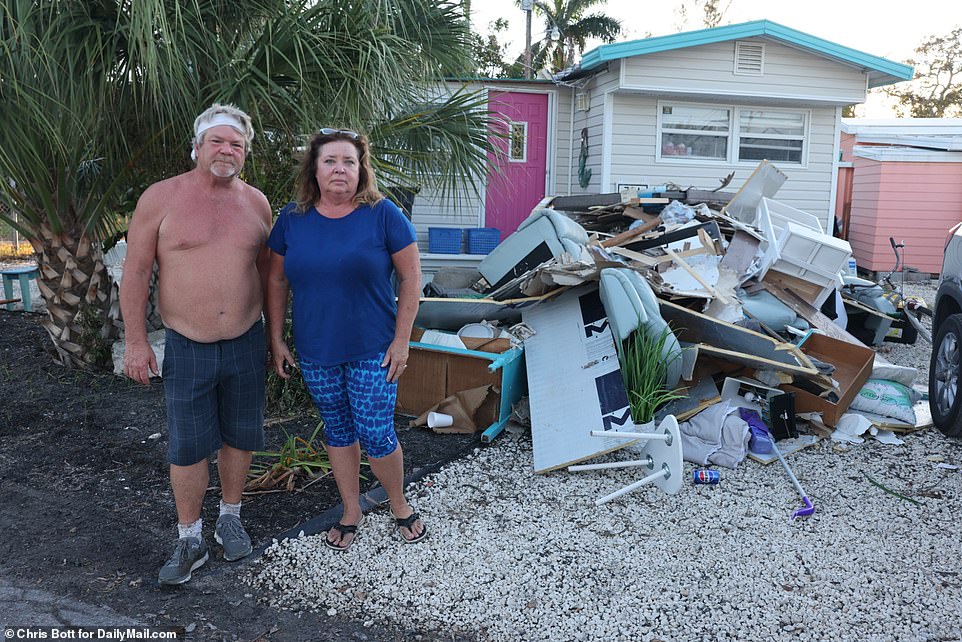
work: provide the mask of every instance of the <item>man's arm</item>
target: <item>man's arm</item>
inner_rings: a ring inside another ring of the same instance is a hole
[[[157,360],[147,341],[146,316],[150,280],[156,258],[159,227],[162,220],[161,196],[157,187],[152,186],[140,197],[127,233],[127,249],[120,289],[120,302],[124,325],[125,344],[124,369],[126,375],[142,384],[149,384],[150,377],[159,373]]]
[[[268,324],[268,333],[273,365],[276,373],[283,379],[289,378],[289,374],[284,367],[285,363],[295,366],[295,360],[283,337],[289,297],[289,284],[284,273],[284,257],[269,250],[269,275],[266,288],[266,309]]]
[[[270,266],[270,251],[266,243],[271,228],[272,220],[272,212],[268,201],[264,195],[259,190],[255,190],[255,195],[254,204],[257,215],[264,226],[264,234],[263,243],[256,258],[256,268],[258,272],[261,284],[262,300],[262,305],[266,317],[267,311],[267,291]]]

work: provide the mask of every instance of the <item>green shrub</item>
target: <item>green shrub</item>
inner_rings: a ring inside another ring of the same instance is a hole
[[[658,408],[675,399],[684,397],[683,391],[668,390],[665,386],[669,367],[681,354],[676,354],[669,360],[662,359],[662,353],[671,331],[667,326],[660,334],[648,332],[643,325],[639,324],[639,329],[627,337],[618,347],[618,355],[633,421],[639,425],[652,421]]]

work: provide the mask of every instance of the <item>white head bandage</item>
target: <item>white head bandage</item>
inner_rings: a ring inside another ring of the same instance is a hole
[[[209,119],[197,124],[194,134],[194,138],[191,153],[191,159],[195,161],[197,160],[196,148],[203,133],[212,128],[217,126],[226,125],[231,127],[246,137],[246,128],[240,119],[232,115],[225,113],[217,113]]]

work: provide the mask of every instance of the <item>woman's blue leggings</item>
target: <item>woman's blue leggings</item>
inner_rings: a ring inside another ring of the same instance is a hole
[[[397,393],[397,384],[386,381],[387,369],[380,366],[384,356],[382,352],[377,358],[360,360],[333,366],[323,366],[302,358],[300,364],[302,375],[308,390],[324,422],[324,428],[327,445],[335,447],[352,446],[357,440],[370,458],[380,458],[391,454],[398,448],[398,442],[394,426],[394,416]]]

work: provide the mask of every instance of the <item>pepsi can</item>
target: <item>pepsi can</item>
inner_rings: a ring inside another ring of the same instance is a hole
[[[720,474],[718,470],[703,468],[701,469],[697,469],[693,471],[693,478],[694,484],[718,484],[720,480]]]

